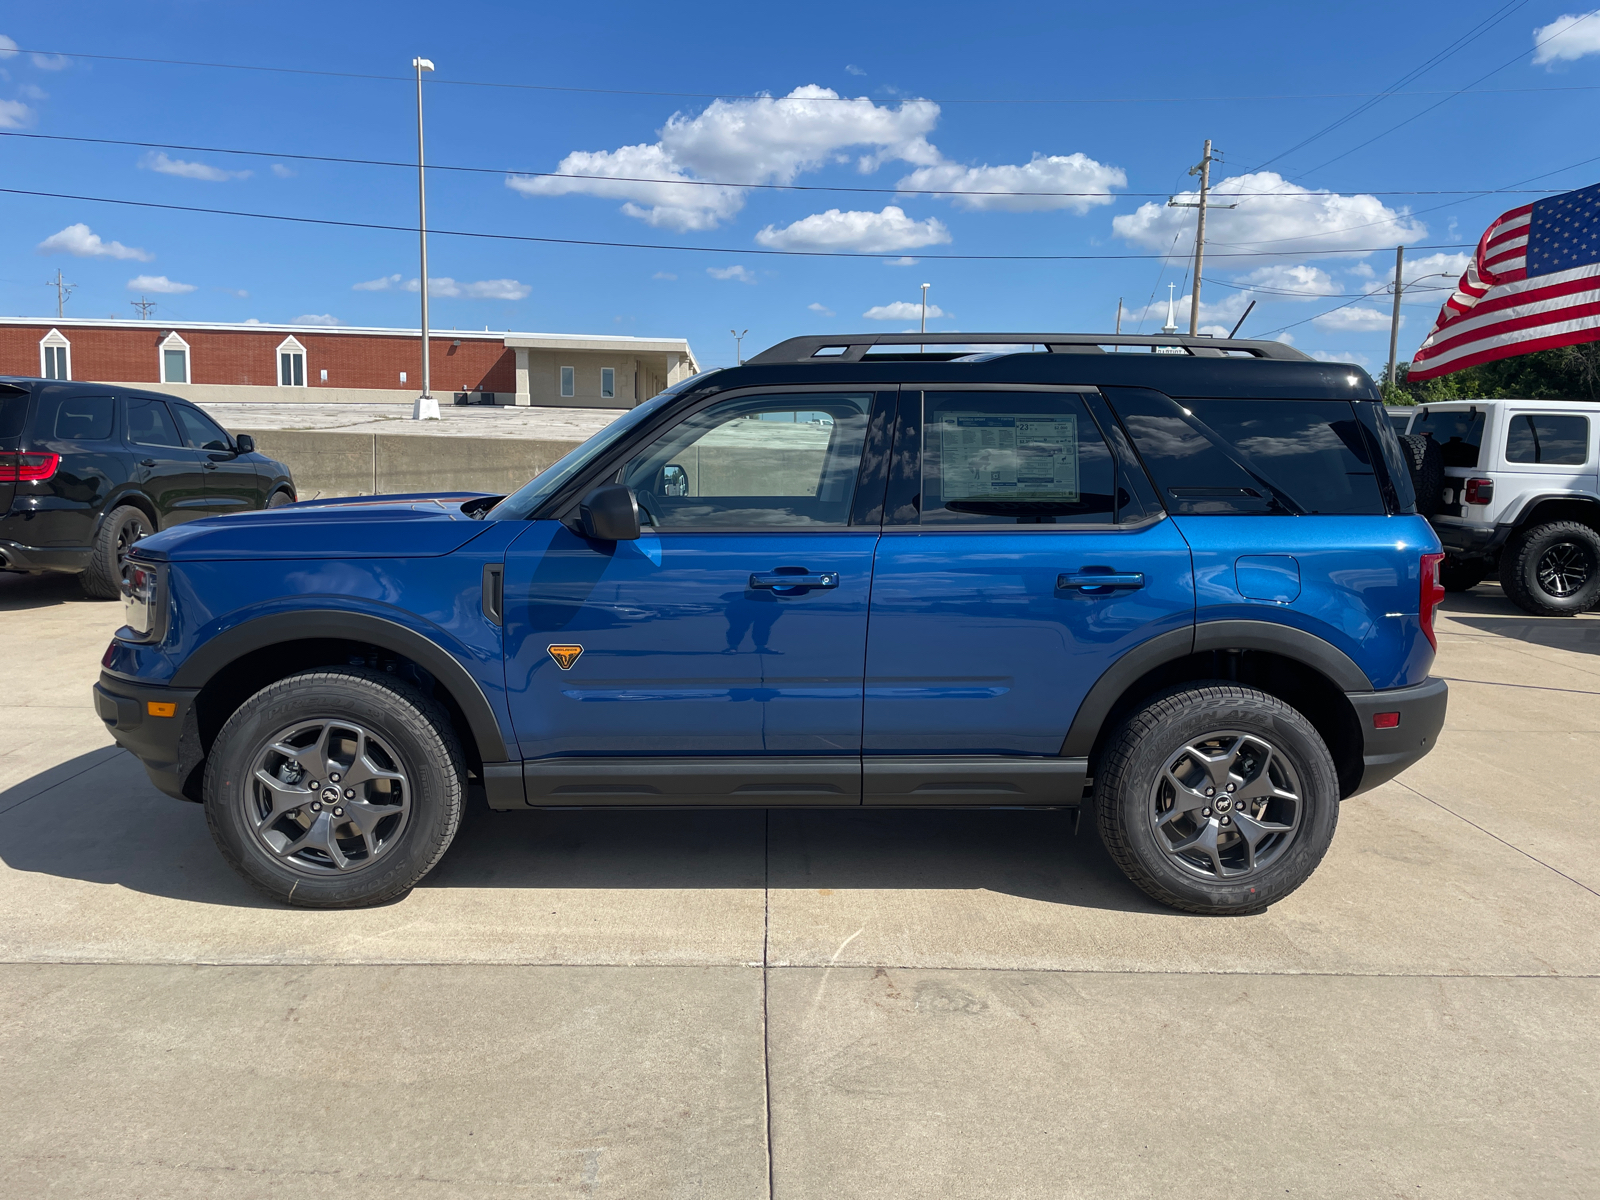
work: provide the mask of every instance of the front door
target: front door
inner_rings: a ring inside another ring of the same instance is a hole
[[[1114,660],[1146,639],[1193,626],[1195,601],[1189,550],[1174,523],[1140,504],[1129,468],[1114,455],[1084,396],[1071,391],[994,389],[904,392],[884,533],[875,562],[864,708],[866,803],[1007,803],[1072,802],[1063,745],[1081,701]]]
[[[265,498],[254,465],[238,453],[231,437],[208,417],[197,409],[185,404],[170,404],[188,446],[199,454],[204,475],[208,511],[219,514],[264,508]]]
[[[553,521],[534,523],[508,552],[504,584],[508,687],[530,804],[624,803],[856,804],[860,800],[861,690],[872,560],[879,525],[855,512],[860,469],[869,426],[888,424],[894,395],[859,391],[760,394],[721,399],[689,414],[636,452],[618,474],[638,497],[644,530],[638,541],[600,542]]]
[[[210,513],[201,453],[185,445],[167,404],[160,399],[131,396],[126,398],[126,435],[135,464],[136,480],[143,492],[156,505],[160,529]]]

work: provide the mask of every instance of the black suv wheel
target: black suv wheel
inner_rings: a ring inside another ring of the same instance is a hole
[[[1600,533],[1579,522],[1557,521],[1530,527],[1516,534],[1501,555],[1500,580],[1506,595],[1519,607],[1533,615],[1566,616],[1588,611],[1600,600]]]
[[[118,599],[121,594],[122,571],[129,551],[134,544],[153,531],[150,519],[140,508],[124,504],[112,510],[103,520],[93,546],[89,565],[80,576],[80,586],[87,597],[97,599]]]
[[[290,676],[257,692],[230,717],[211,749],[205,776],[205,808],[213,837],[225,857],[254,886],[275,900],[302,907],[335,908],[377,904],[403,894],[432,869],[449,845],[459,824],[466,785],[462,748],[442,708],[415,688],[380,672],[351,668],[330,668]]]
[[[1326,852],[1337,824],[1339,793],[1336,769],[1325,744],[1304,716],[1274,696],[1235,684],[1218,682],[1184,686],[1157,696],[1112,734],[1096,776],[1097,826],[1108,851],[1129,879],[1157,901],[1202,915],[1256,912],[1292,892],[1308,878]]]

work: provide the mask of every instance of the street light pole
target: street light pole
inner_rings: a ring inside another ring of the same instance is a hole
[[[741,332],[730,329],[730,334],[734,336],[736,340],[736,359],[739,366],[745,365],[742,356],[742,338],[748,334],[748,329]]]
[[[927,307],[927,299],[928,291],[931,286],[928,282],[921,285],[921,331],[924,335],[926,331]],[[925,352],[925,346],[919,345],[919,353]]]
[[[413,59],[417,82],[417,126],[419,205],[420,268],[419,287],[421,301],[421,345],[422,367],[421,393],[414,403],[413,420],[441,419],[438,403],[431,393],[430,351],[429,346],[428,278],[424,160],[422,76],[424,71],[434,71],[434,64],[426,58],[418,57]]]

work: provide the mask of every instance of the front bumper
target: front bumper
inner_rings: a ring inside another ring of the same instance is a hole
[[[1359,794],[1393,778],[1427,754],[1434,746],[1446,716],[1448,689],[1445,680],[1431,676],[1424,683],[1404,688],[1345,694],[1354,708],[1364,739],[1363,756],[1364,770],[1360,783],[1352,794]],[[1391,728],[1374,728],[1373,719],[1379,713],[1399,713],[1399,723]]]
[[[140,759],[154,785],[167,794],[179,799],[200,800],[198,786],[186,787],[204,757],[193,706],[198,690],[135,684],[104,672],[92,691],[98,713],[117,742]],[[173,705],[171,716],[153,716],[151,706]]]
[[[35,547],[11,540],[0,539],[0,568],[22,571],[50,571],[80,573],[87,569],[92,555],[92,547]]]

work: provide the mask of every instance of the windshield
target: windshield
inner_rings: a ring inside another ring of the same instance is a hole
[[[657,412],[675,396],[677,389],[670,389],[622,415],[561,458],[517,491],[504,499],[485,515],[487,519],[524,520],[547,498],[555,492],[592,460]]]

